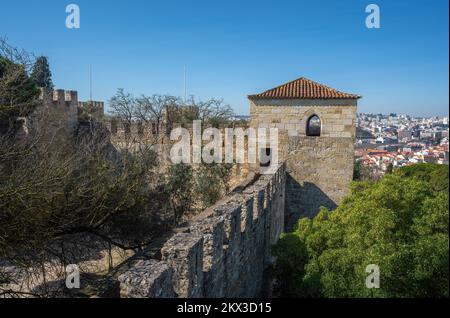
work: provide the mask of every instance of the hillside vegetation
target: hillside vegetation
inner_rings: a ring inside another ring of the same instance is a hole
[[[186,164],[174,165],[167,169],[160,161],[152,140],[132,140],[124,147],[115,147],[111,141],[111,135],[103,123],[92,118],[86,125],[82,125],[80,120],[74,132],[69,132],[66,126],[65,112],[56,111],[44,104],[39,97],[40,87],[52,87],[52,83],[47,63],[42,59],[34,60],[29,54],[13,48],[0,39],[0,297],[32,297],[71,296],[71,291],[64,288],[65,268],[67,264],[79,264],[81,274],[103,273],[114,268],[113,252],[118,249],[120,254],[126,256],[140,251],[160,237],[219,199],[227,192],[231,166],[218,164],[203,164],[196,168]],[[158,121],[153,112],[161,95],[148,99],[142,97],[140,101],[133,104],[133,121],[137,112],[147,114],[145,118],[150,123]],[[223,107],[216,102],[214,111],[203,115],[203,120],[208,120],[211,113],[216,116]],[[164,110],[170,100],[166,98],[157,105]],[[202,108],[205,114],[211,103]],[[105,254],[107,259],[107,265],[102,264]],[[97,266],[90,264],[98,259]],[[120,94],[117,99],[124,100]]]
[[[281,296],[292,297],[448,297],[449,259],[449,166],[429,164],[420,164],[400,169],[376,182],[355,182],[352,186],[351,193],[335,211],[331,212],[323,207],[320,212],[314,219],[301,219],[292,233],[283,234],[279,242],[273,249],[278,261],[275,269],[278,282],[277,288]],[[370,289],[366,287],[366,267],[371,264],[379,265],[380,274],[380,287]]]

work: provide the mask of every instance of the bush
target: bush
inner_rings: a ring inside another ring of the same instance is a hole
[[[192,169],[189,165],[183,164],[177,164],[170,167],[168,173],[167,182],[165,186],[165,190],[166,194],[170,199],[170,201],[174,215],[174,222],[177,224],[183,215],[191,210],[194,204],[193,181],[193,173]]]
[[[311,297],[448,297],[449,256],[448,235],[449,214],[448,187],[448,166],[425,164],[399,169],[386,176],[378,182],[361,182],[353,184],[351,193],[333,213],[323,208],[313,220],[301,219],[293,233],[282,236],[273,251],[278,258],[276,271],[279,282],[278,289],[282,296]],[[380,269],[380,289],[368,289],[365,285],[367,274],[365,270],[368,264],[377,264]],[[287,245],[291,251],[287,254]]]
[[[208,207],[214,204],[229,191],[228,185],[231,173],[231,165],[227,164],[216,164],[203,164],[199,166],[195,176],[195,190],[202,208]]]

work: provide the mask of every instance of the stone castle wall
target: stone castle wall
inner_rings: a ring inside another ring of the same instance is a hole
[[[275,262],[270,250],[283,231],[289,231],[301,216],[314,217],[321,205],[333,209],[347,193],[353,174],[353,162],[357,101],[352,99],[328,100],[273,100],[263,99],[250,101],[251,128],[279,128],[279,143],[278,162],[282,162],[274,174],[260,176],[240,190],[221,200],[220,205],[209,209],[185,228],[167,239],[157,253],[142,253],[149,256],[141,257],[118,276],[121,297],[128,298],[178,297],[187,298],[209,297],[214,298],[231,297],[250,298],[270,295],[270,276],[267,270]],[[161,154],[162,162],[168,162],[167,155],[172,144],[168,135],[169,129],[178,125],[158,126],[152,123],[145,125],[134,123],[126,125],[107,118],[103,120],[111,133],[111,140],[116,147],[125,144],[132,138],[154,140],[155,148]],[[42,96],[46,105],[66,112],[69,118],[77,118],[77,108],[90,107],[103,113],[103,104],[78,102],[76,92],[57,90]],[[306,136],[307,121],[313,114],[321,118],[321,135],[317,137]],[[257,163],[236,165],[238,175],[249,171],[258,172],[261,166]],[[245,154],[248,154],[248,139],[245,146]],[[192,135],[192,128],[188,124],[187,129]],[[222,134],[225,127],[220,127]]]
[[[274,128],[279,128],[279,162],[286,161],[286,205],[285,218],[286,230],[291,230],[299,218],[304,216],[313,217],[322,205],[333,210],[348,192],[348,188],[353,176],[354,141],[356,133],[356,123],[357,101],[344,99],[332,100],[269,100],[251,100],[250,108],[252,120],[251,127]],[[321,120],[322,128],[320,137],[312,137],[306,136],[307,121],[313,115],[318,115]]]
[[[60,119],[66,122],[67,127],[69,131],[73,131],[78,123],[78,115],[83,111],[89,112],[92,115],[99,119],[102,118],[104,111],[104,102],[98,101],[92,101],[86,102],[78,101],[78,91],[58,89],[55,90],[46,88],[41,88],[40,99],[44,107],[51,111],[55,114],[59,115]]]
[[[160,259],[149,259],[141,260],[119,276],[121,297],[127,298],[166,297],[256,297],[261,296],[269,278],[264,271],[275,261],[271,255],[271,246],[276,243],[283,229],[284,225],[285,166],[281,165],[274,175],[263,175],[245,188],[242,192],[234,194],[227,198],[224,203],[214,208],[208,215],[193,223],[184,231],[173,236],[165,243],[160,252]]]
[[[58,114],[61,120],[64,120],[69,131],[73,131],[77,124],[78,100],[78,95],[77,91],[73,91],[69,90],[67,91],[60,89],[55,90],[47,89],[41,89],[40,99],[41,99],[44,107],[51,111],[55,114]]]
[[[106,127],[111,133],[110,137],[113,145],[118,148],[125,147],[130,147],[133,143],[138,144],[141,142],[144,144],[151,144],[153,148],[158,154],[161,166],[169,166],[173,164],[170,158],[170,149],[179,140],[170,140],[170,132],[169,128],[176,128],[181,127],[187,129],[191,138],[194,134],[192,124],[182,124],[174,123],[168,128],[164,121],[157,130],[153,122],[146,123],[134,122],[130,125],[113,118],[105,118],[103,121]],[[230,186],[232,188],[246,178],[248,174],[257,168],[255,164],[241,163],[233,163]],[[218,127],[223,138],[225,135],[225,129],[230,128],[240,128],[244,130],[248,128],[247,123],[231,123],[229,124],[223,124]],[[237,140],[234,137],[232,146],[234,157],[238,150]],[[248,155],[248,140],[244,139],[244,155],[246,159]],[[210,125],[202,125],[202,130],[211,127]],[[203,146],[211,142],[202,140],[201,142]],[[222,155],[225,159],[225,146]]]
[[[78,102],[78,114],[83,113],[87,114],[92,116],[98,120],[102,119],[104,115],[104,102],[100,101],[87,101],[85,102]]]

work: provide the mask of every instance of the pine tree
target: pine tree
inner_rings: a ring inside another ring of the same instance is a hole
[[[37,105],[36,102],[39,92],[34,81],[30,79],[26,71],[25,66],[14,62],[0,55],[0,135],[5,133],[14,131],[14,126],[18,117],[25,117],[33,111]]]
[[[41,56],[37,58],[32,70],[31,75],[32,80],[35,82],[38,87],[48,88],[52,89],[53,88],[52,77],[51,79],[52,76],[47,58],[45,56]]]

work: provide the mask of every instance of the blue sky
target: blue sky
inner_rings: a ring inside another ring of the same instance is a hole
[[[49,57],[55,85],[59,88],[79,90],[80,99],[85,100],[89,97],[89,64],[93,65],[94,99],[107,101],[118,88],[123,88],[136,95],[157,93],[183,96],[183,66],[187,65],[187,92],[201,99],[214,97],[223,98],[240,114],[248,114],[247,95],[260,92],[296,78],[303,76],[343,91],[363,95],[359,108],[361,112],[386,113],[393,112],[417,115],[448,115],[449,95],[449,21],[447,0],[385,0],[341,0],[308,1],[300,0],[257,1],[149,0],[108,1],[104,0],[19,0],[11,1],[1,0],[0,23],[0,36],[6,36],[10,44]],[[81,29],[71,31],[65,27],[65,6],[71,3],[79,4],[81,12]],[[367,29],[365,7],[371,3],[377,3],[381,10],[381,29]]]

